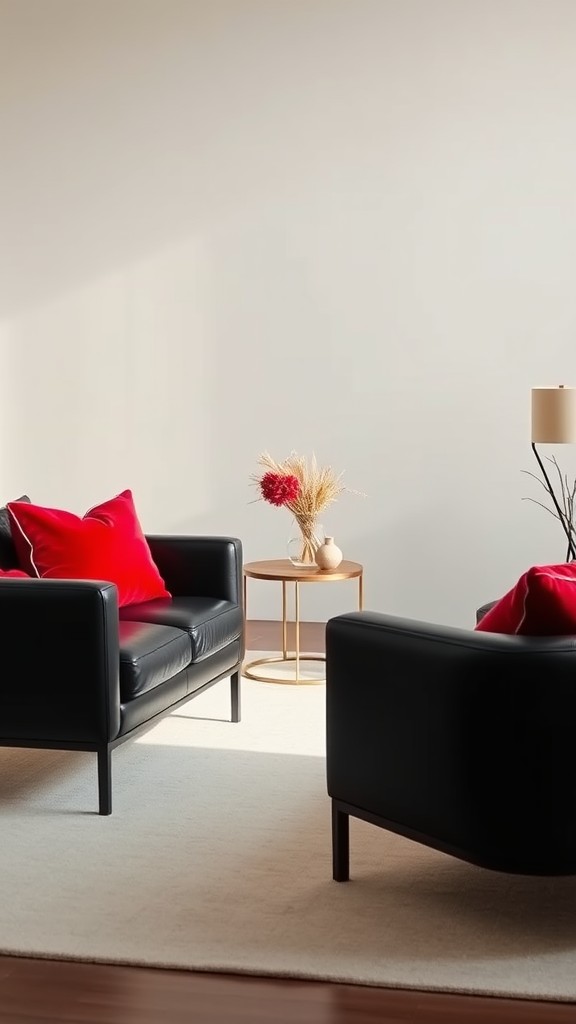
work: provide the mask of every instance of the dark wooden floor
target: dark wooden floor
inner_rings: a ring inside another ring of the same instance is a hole
[[[247,623],[247,649],[252,650],[280,650],[282,643],[281,623],[264,620],[252,620]],[[310,652],[323,652],[325,648],[324,638],[325,634],[325,624],[317,622],[302,622],[300,628],[301,650]],[[294,640],[293,635],[293,623],[288,623],[287,635],[289,647],[293,647]]]
[[[162,1024],[348,1024],[497,1024],[576,1024],[576,1004],[544,1003],[284,980],[7,957],[0,957],[0,1024]],[[250,622],[248,629],[248,647],[253,650],[276,650],[281,640],[278,623]],[[323,650],[324,625],[309,622],[302,627],[302,648]]]
[[[0,1024],[159,1024],[335,1024],[484,1024],[487,1020],[494,1024],[565,1024],[576,1021],[576,1006],[481,998],[319,983],[281,980],[54,961],[0,958]]]

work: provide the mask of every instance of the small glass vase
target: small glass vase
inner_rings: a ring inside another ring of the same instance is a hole
[[[325,541],[324,527],[316,521],[306,524],[302,524],[294,519],[289,537],[287,548],[289,559],[294,566],[300,568],[317,568],[315,558],[316,551]]]

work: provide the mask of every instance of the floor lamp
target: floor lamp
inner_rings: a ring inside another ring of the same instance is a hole
[[[576,553],[571,526],[565,511],[561,508],[537,448],[536,444],[576,444],[576,388],[561,385],[557,387],[540,387],[532,389],[532,403],[531,426],[532,449],[545,482],[550,494],[568,541],[568,558],[576,559]]]

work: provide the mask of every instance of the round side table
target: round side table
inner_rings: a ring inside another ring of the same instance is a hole
[[[247,562],[243,568],[244,592],[244,617],[246,622],[247,596],[247,578],[282,582],[282,656],[261,658],[245,663],[243,667],[243,673],[246,677],[257,681],[273,683],[306,684],[323,683],[326,678],[307,678],[300,675],[300,660],[325,662],[325,655],[307,655],[302,653],[300,649],[300,584],[323,583],[334,583],[358,578],[358,609],[363,610],[363,567],[360,563],[344,560],[335,570],[321,570],[315,566],[308,569],[294,566],[288,559]],[[289,653],[287,649],[287,586],[294,583],[294,597],[295,653]],[[267,675],[254,671],[258,666],[289,663],[295,662],[294,677],[283,679]]]

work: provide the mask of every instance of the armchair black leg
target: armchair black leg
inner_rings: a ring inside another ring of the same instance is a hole
[[[230,680],[231,692],[231,721],[236,723],[240,721],[241,717],[241,706],[240,683],[240,673],[239,670],[232,675]]]
[[[111,791],[111,748],[107,745],[98,749],[97,755],[98,759],[98,779],[99,811],[99,815],[110,815],[112,810]]]
[[[333,865],[333,879],[340,882],[349,880],[349,814],[339,809],[337,802],[332,799],[332,843]]]

